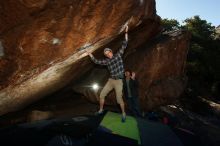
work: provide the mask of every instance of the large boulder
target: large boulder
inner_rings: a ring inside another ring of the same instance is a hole
[[[133,42],[128,48],[136,48],[151,38],[157,35],[161,31],[160,18],[156,15],[155,4],[155,0],[116,0],[112,1],[90,0],[29,0],[8,0],[6,1],[0,1],[0,40],[1,44],[0,67],[0,115],[20,109],[33,102],[53,92],[58,90],[67,85],[70,81],[75,82],[94,67],[88,56],[87,57],[84,48],[90,49],[92,51],[96,50],[97,54],[101,54],[103,47],[107,46],[117,48],[120,42],[113,44],[113,42],[121,41],[123,34],[122,30],[127,23],[130,27],[130,34],[136,37],[130,38]]]
[[[172,103],[176,101],[183,91],[185,87],[187,82],[187,78],[185,75],[185,66],[186,60],[190,37],[190,33],[181,30],[170,32],[163,33],[150,40],[148,39],[141,45],[136,46],[138,47],[133,47],[136,43],[138,39],[141,40],[143,35],[137,35],[143,32],[143,28],[139,28],[131,37],[129,42],[129,46],[124,56],[125,58],[125,68],[136,72],[137,79],[139,82],[139,91],[140,95],[139,99],[143,110],[147,110],[163,105]],[[84,94],[85,98],[92,102],[98,102],[100,92],[106,82],[108,78],[108,72],[105,68],[101,68],[97,66],[94,69],[82,78],[80,78],[78,82],[73,84],[73,89],[77,92]],[[106,99],[106,104],[115,105],[116,103],[114,92],[113,90]],[[101,87],[97,90],[93,90],[92,85],[96,83]]]

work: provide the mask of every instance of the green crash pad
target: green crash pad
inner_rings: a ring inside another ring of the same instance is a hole
[[[128,116],[126,118],[126,122],[122,123],[121,120],[121,114],[111,112],[107,112],[102,121],[100,125],[112,131],[113,134],[117,134],[121,136],[127,137],[138,141],[138,144],[141,144],[139,131],[136,119],[134,117]]]

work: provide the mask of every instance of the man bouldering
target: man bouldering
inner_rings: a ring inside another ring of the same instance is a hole
[[[98,115],[103,113],[103,108],[105,100],[105,98],[109,92],[113,89],[115,90],[116,94],[116,98],[117,102],[120,106],[122,113],[122,122],[125,122],[126,120],[126,114],[124,106],[124,102],[122,96],[123,82],[122,80],[124,76],[124,68],[122,56],[123,55],[126,48],[127,48],[128,38],[128,26],[126,26],[125,29],[125,40],[124,40],[121,48],[120,48],[116,54],[113,54],[112,50],[109,48],[105,48],[104,51],[104,55],[108,58],[101,60],[96,59],[92,54],[92,53],[87,50],[87,52],[91,59],[95,64],[103,65],[107,66],[108,69],[110,73],[110,76],[107,82],[102,90],[100,94],[99,103],[99,110],[95,113]]]

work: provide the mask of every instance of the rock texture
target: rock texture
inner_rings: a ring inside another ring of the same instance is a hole
[[[139,82],[140,100],[141,106],[143,110],[148,110],[161,105],[169,104],[173,102],[180,96],[184,89],[187,82],[187,79],[184,72],[185,65],[190,36],[189,33],[180,30],[175,32],[170,32],[159,35],[155,38],[151,40],[146,40],[146,42],[141,45],[137,47],[132,48],[136,41],[139,36],[135,34],[132,35],[132,38],[129,43],[129,47],[126,51],[125,58],[125,68],[136,72],[137,78]],[[92,102],[97,102],[99,94],[102,88],[106,82],[108,77],[108,73],[106,69],[98,68],[98,65],[96,68],[82,79],[81,78],[79,84],[74,84],[73,89],[78,92],[84,94],[87,99]],[[116,103],[114,92],[112,92],[106,99],[106,104],[112,105]],[[101,88],[97,91],[92,89],[92,85],[97,82]],[[143,31],[139,29],[141,33]]]
[[[28,116],[28,122],[32,122],[41,120],[45,120],[53,117],[53,113],[50,111],[43,111],[33,110],[35,111],[31,111]]]
[[[91,50],[98,59],[103,57],[103,48],[109,47],[116,51],[118,50],[124,37],[123,29],[127,23],[129,26],[129,44],[124,55],[125,67],[135,71],[140,84],[140,100],[142,108],[145,110],[151,109],[159,105],[171,103],[182,93],[186,83],[186,79],[184,75],[184,70],[189,40],[190,38],[189,33],[180,31],[161,33],[161,29],[160,18],[156,15],[155,0],[115,0],[111,1],[91,0],[20,0],[16,1],[12,0],[7,1],[0,1],[0,115],[20,109],[66,86],[72,87],[74,91],[83,94],[87,100],[97,103],[99,94],[108,77],[108,73],[105,68],[95,65],[91,61],[85,52],[85,48]],[[114,93],[113,91],[106,101],[106,104],[115,105]],[[91,85],[96,82],[100,85],[100,89],[96,91],[91,90]]]
[[[216,39],[220,39],[220,25],[218,26],[217,26],[215,30],[216,32],[216,36],[215,37]]]
[[[220,25],[216,27],[216,33],[220,34]]]
[[[154,0],[115,0],[111,1],[91,0],[19,0],[17,1],[11,0],[0,1],[0,39],[2,46],[2,55],[0,57],[0,115],[20,109],[33,102],[67,85],[70,81],[74,82],[91,69],[93,65],[83,49],[86,47],[92,51],[98,50],[97,52],[101,51],[105,45],[113,47],[120,45],[111,43],[122,38],[122,31],[125,24],[129,24],[130,28],[130,33],[136,35],[136,39],[130,47],[134,48],[140,45],[147,40],[157,35],[161,28],[160,24],[160,20],[156,13]],[[137,31],[138,27],[142,28],[143,32]]]

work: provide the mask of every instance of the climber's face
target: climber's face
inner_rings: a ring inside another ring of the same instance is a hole
[[[113,55],[112,51],[105,51],[104,55],[108,58],[110,59],[114,56]]]
[[[125,71],[125,75],[126,77],[130,77],[130,72],[129,71]]]

